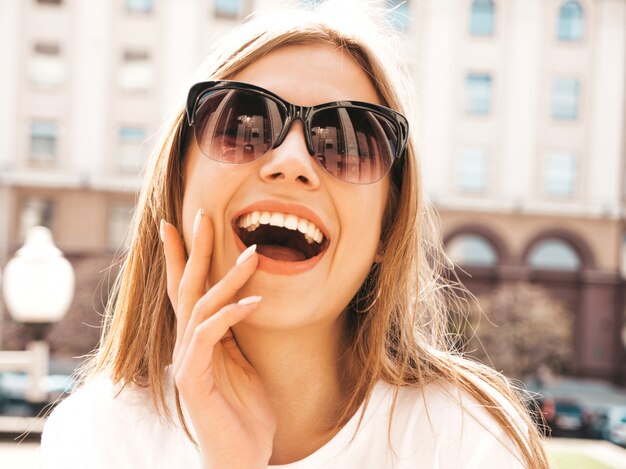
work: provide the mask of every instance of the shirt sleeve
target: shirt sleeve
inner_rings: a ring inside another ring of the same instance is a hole
[[[84,429],[81,429],[81,404],[79,396],[73,395],[67,398],[56,407],[50,415],[45,423],[41,438],[41,469],[76,469],[88,467],[81,454],[84,448]]]

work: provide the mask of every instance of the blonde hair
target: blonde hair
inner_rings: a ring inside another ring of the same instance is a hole
[[[448,335],[448,306],[456,297],[454,285],[444,279],[442,270],[451,266],[444,253],[431,211],[422,198],[414,127],[401,171],[394,172],[383,228],[384,255],[381,262],[374,267],[348,307],[350,340],[347,363],[355,384],[336,426],[342,426],[364,403],[366,407],[374,385],[380,379],[398,388],[405,386],[421,386],[433,382],[452,383],[483,405],[514,442],[528,467],[540,469],[548,467],[540,435],[511,384],[498,373],[483,365],[464,358],[452,350]],[[103,373],[116,382],[149,387],[155,407],[170,419],[164,391],[165,369],[171,362],[175,336],[175,316],[166,292],[166,272],[159,232],[159,220],[166,219],[182,232],[181,215],[183,187],[183,158],[179,151],[179,128],[185,124],[182,104],[164,130],[162,138],[154,153],[138,203],[130,246],[107,308],[101,345],[82,369],[83,381]],[[328,11],[335,6],[328,6],[316,12],[297,13],[256,20],[241,26],[220,45],[199,70],[199,80],[228,78],[277,47],[298,44],[329,44],[350,54],[370,77],[382,100],[415,122],[408,81],[400,71],[389,41],[380,39],[389,33],[389,28],[369,23],[363,18],[350,22],[345,18],[354,16]],[[179,419],[189,435],[176,395]]]

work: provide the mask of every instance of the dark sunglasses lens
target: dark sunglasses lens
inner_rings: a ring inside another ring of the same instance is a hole
[[[202,96],[198,104],[194,122],[196,142],[203,154],[218,161],[233,163],[247,163],[259,158],[270,149],[280,133],[284,121],[286,117],[286,111],[282,106],[258,93],[250,91],[231,89],[220,89],[208,92]]]
[[[391,120],[379,114],[364,109],[339,107],[319,111],[313,116],[311,124],[312,138],[315,155],[322,165],[329,173],[342,180],[353,183],[370,183],[378,181],[387,174],[393,162],[398,140],[395,126]]]

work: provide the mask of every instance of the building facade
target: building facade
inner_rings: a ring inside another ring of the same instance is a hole
[[[415,123],[426,193],[442,216],[442,235],[449,253],[472,276],[464,278],[469,289],[479,294],[509,282],[528,281],[540,284],[567,303],[574,318],[575,355],[570,368],[575,374],[625,380],[626,364],[623,339],[624,313],[625,122],[626,0],[411,0],[389,2],[396,9],[387,17],[402,33],[408,66],[414,77],[419,116]],[[27,228],[39,224],[51,227],[57,244],[77,265],[97,257],[102,269],[122,243],[131,218],[143,168],[165,116],[186,92],[192,75],[212,41],[253,11],[275,8],[282,3],[276,0],[26,0],[0,1],[0,103],[0,267],[21,243]],[[11,342],[6,314],[0,338],[8,346]],[[75,305],[69,315],[75,319],[82,314]]]
[[[601,377],[623,382],[625,369],[623,333],[624,317],[624,115],[626,2],[613,0],[545,1],[498,1],[477,0],[464,2],[431,2],[421,12],[419,36],[424,60],[415,62],[415,74],[422,107],[422,158],[427,191],[442,216],[443,239],[451,256],[472,276],[459,272],[469,289],[478,294],[511,282],[528,281],[544,286],[552,295],[566,302],[573,317],[574,354],[570,368],[576,375]]]

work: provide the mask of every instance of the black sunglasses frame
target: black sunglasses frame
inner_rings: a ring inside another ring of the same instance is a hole
[[[185,109],[186,123],[182,123],[179,142],[182,148],[186,140],[188,128],[195,126],[195,114],[199,106],[200,100],[207,92],[224,89],[238,90],[255,92],[273,101],[284,109],[286,117],[279,135],[273,143],[271,149],[276,148],[282,143],[294,121],[299,119],[303,122],[306,146],[310,156],[314,155],[314,148],[312,139],[311,124],[313,118],[316,113],[325,110],[339,108],[361,109],[382,116],[393,125],[397,139],[396,150],[393,156],[394,162],[400,159],[405,153],[408,141],[409,127],[407,119],[401,114],[394,110],[384,106],[366,102],[348,100],[344,101],[330,102],[312,106],[306,106],[294,105],[268,90],[252,84],[228,80],[216,80],[196,83],[189,90]],[[183,153],[181,147],[181,158]],[[391,171],[391,166],[387,172]]]

